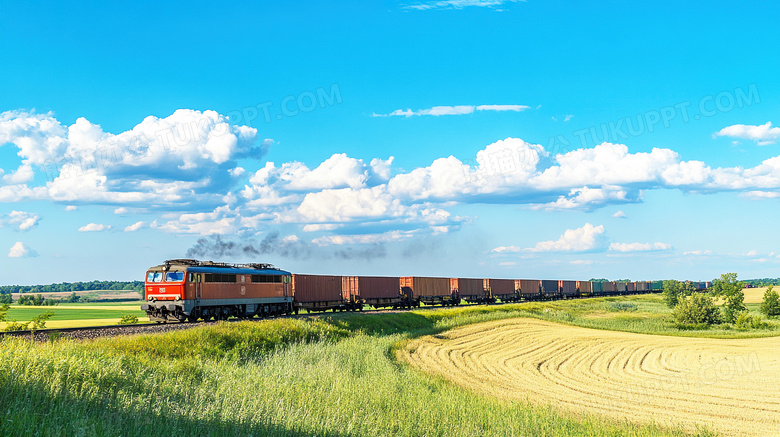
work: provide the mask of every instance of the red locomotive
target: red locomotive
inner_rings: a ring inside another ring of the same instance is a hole
[[[267,264],[233,264],[196,261],[187,259],[166,260],[165,263],[151,268],[147,272],[144,294],[146,303],[141,306],[151,320],[161,322],[171,321],[222,320],[232,317],[247,318],[293,313],[292,274]]]

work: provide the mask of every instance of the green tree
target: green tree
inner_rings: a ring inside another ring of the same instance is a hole
[[[772,285],[770,285],[765,292],[764,295],[763,301],[760,307],[760,311],[768,317],[780,315],[780,295],[774,290]]]
[[[720,278],[713,281],[711,292],[715,297],[724,297],[724,303],[721,309],[723,314],[724,321],[728,323],[735,323],[739,314],[747,310],[744,301],[744,283],[737,281],[737,273],[724,273]]]
[[[6,321],[5,320],[6,314],[9,308],[9,305],[7,304],[2,304],[0,307],[0,322]]]
[[[680,325],[705,325],[718,324],[721,320],[719,312],[713,301],[707,294],[695,292],[688,298],[681,298],[678,304],[674,309],[672,314],[676,322]]]
[[[694,291],[693,283],[683,282],[675,280],[665,280],[663,283],[663,297],[665,302],[669,308],[674,308],[686,297],[691,295]]]
[[[0,304],[11,304],[12,302],[12,294],[10,293],[3,293],[1,294],[0,295]]]

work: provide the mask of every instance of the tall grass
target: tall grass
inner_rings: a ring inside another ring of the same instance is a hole
[[[619,423],[591,416],[580,417],[550,408],[533,407],[524,402],[504,403],[479,395],[403,366],[388,358],[387,350],[406,337],[402,334],[380,335],[356,333],[342,339],[329,338],[307,342],[279,343],[269,352],[259,352],[254,359],[237,359],[221,353],[216,357],[153,358],[142,348],[131,353],[126,347],[112,348],[106,340],[87,346],[71,342],[43,345],[12,339],[5,342],[0,353],[2,391],[0,401],[6,416],[0,424],[1,435],[109,435],[136,436],[163,435],[234,436],[257,435],[308,436],[478,436],[619,436],[683,436],[683,431]],[[264,322],[272,328],[278,322]],[[165,336],[167,342],[177,338]]]

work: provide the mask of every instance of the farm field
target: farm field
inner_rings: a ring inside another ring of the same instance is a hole
[[[121,319],[123,315],[130,314],[137,316],[140,321],[148,321],[145,312],[140,310],[140,304],[116,303],[87,303],[83,304],[62,304],[54,306],[41,306],[11,305],[6,317],[7,321],[14,320],[24,322],[31,320],[38,315],[49,311],[55,314],[46,322],[46,328],[60,328],[107,325],[115,324]],[[4,328],[8,322],[0,322],[0,329]]]
[[[74,293],[78,296],[84,297],[88,297],[93,300],[120,300],[125,301],[142,300],[141,294],[136,291],[130,290],[88,290],[86,291],[62,292],[26,293],[12,293],[12,298],[16,301],[21,296],[29,296],[39,294],[41,294],[43,298],[64,299]]]
[[[431,374],[441,376],[477,392],[508,400],[527,400],[536,405],[552,404],[576,412],[603,414],[618,420],[636,420],[664,425],[682,424],[691,431],[702,425],[732,436],[748,435],[755,436],[780,435],[780,402],[776,390],[780,382],[780,338],[736,339],[702,339],[603,331],[563,325],[535,319],[513,319],[468,326],[413,341],[398,354],[403,360]]]

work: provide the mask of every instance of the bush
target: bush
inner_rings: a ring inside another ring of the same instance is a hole
[[[764,295],[763,301],[760,307],[760,311],[764,314],[769,317],[776,316],[780,315],[780,295],[775,291],[771,285],[767,289]]]
[[[681,299],[672,314],[678,325],[706,325],[717,324],[721,322],[720,315],[718,309],[714,304],[711,298],[704,293],[693,293],[689,299]]]
[[[742,311],[736,316],[735,323],[737,329],[764,329],[769,328],[769,324],[765,322],[759,317],[755,317],[751,315],[746,311]]]
[[[131,324],[137,324],[138,322],[138,317],[134,315],[128,314],[124,315],[123,315],[119,323],[120,325]]]

